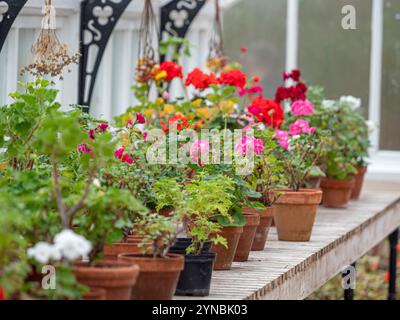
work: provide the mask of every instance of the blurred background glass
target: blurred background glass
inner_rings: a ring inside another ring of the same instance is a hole
[[[387,150],[400,150],[400,0],[386,0],[384,3],[384,23],[383,46],[382,86],[381,107],[380,145],[380,149]]]
[[[370,69],[371,33],[371,20],[372,0],[366,0],[328,1],[324,0],[300,0],[299,11],[299,67],[303,72],[305,81],[310,84],[318,84],[325,87],[327,98],[336,99],[343,95],[350,95],[362,98],[362,112],[368,118]],[[353,5],[356,10],[356,30],[346,30],[342,28],[342,9],[344,5]]]
[[[246,0],[237,2],[224,13],[224,38],[226,53],[232,60],[241,62],[244,66],[246,71],[251,75],[259,75],[263,79],[262,84],[265,90],[265,95],[269,97],[273,97],[277,86],[281,84],[281,74],[285,67],[286,43],[286,0]],[[240,50],[241,47],[247,48],[249,53],[243,54]]]

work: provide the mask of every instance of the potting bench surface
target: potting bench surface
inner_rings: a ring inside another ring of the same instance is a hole
[[[347,266],[356,261],[400,226],[400,185],[367,184],[359,201],[352,201],[346,209],[327,209],[320,206],[310,242],[288,242],[278,241],[276,229],[271,228],[265,250],[260,252],[251,252],[249,261],[244,263],[233,263],[231,271],[214,271],[213,276],[210,296],[205,298],[191,297],[175,297],[175,299],[203,300],[286,299],[296,300],[305,298],[343,270]]]

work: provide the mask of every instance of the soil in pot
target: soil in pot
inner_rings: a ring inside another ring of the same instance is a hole
[[[180,275],[179,280],[175,294],[179,296],[196,296],[203,297],[209,295],[213,268],[216,255],[215,253],[204,253],[198,256],[194,255],[185,255],[185,264],[184,269]]]
[[[216,260],[214,266],[214,270],[230,270],[232,265],[233,260],[235,256],[240,237],[243,232],[243,227],[224,227],[219,234],[226,239],[228,244],[228,248],[221,245],[213,245],[210,251],[217,254]]]
[[[323,191],[315,189],[301,189],[298,193],[288,189],[286,190],[274,190],[275,193],[281,194],[279,198],[274,205],[274,218],[276,225],[279,240],[284,241],[309,241],[310,239],[318,207],[321,201]]]
[[[169,253],[180,254],[186,255],[186,250],[192,243],[192,239],[190,238],[178,238],[175,244],[171,248]],[[211,241],[207,241],[204,245],[202,251],[202,253],[209,253],[212,245]]]
[[[82,296],[83,300],[106,300],[106,292],[104,289],[98,288],[91,288],[91,290]]]
[[[360,197],[364,181],[364,178],[367,171],[367,167],[365,165],[364,167],[360,167],[359,166],[358,171],[355,177],[355,184],[353,190],[352,189],[351,199],[356,200],[358,200]]]
[[[273,207],[267,207],[262,211],[258,211],[254,209],[250,208],[244,208],[243,211],[244,214],[249,213],[258,213],[260,216],[260,223],[257,228],[252,246],[251,251],[263,251],[268,237],[270,227],[272,226],[273,218]]]
[[[355,183],[355,179],[349,180],[343,180],[323,179],[321,183],[321,187],[323,191],[323,197],[322,201],[324,206],[328,208],[346,208],[351,198],[352,191]]]
[[[116,261],[110,261],[104,260],[97,263],[94,266],[90,266],[86,263],[77,263],[73,268],[73,270],[78,282],[91,288],[100,288],[106,290],[106,300],[129,300],[130,298],[132,287],[136,282],[139,272],[139,266],[131,263]]]
[[[170,254],[165,258],[154,258],[151,256],[136,255],[128,254],[120,254],[117,260],[138,265],[140,268],[140,274],[134,287],[132,287],[131,296],[131,300],[170,300],[172,299],[176,289],[180,274],[184,267],[184,258],[182,255]]]
[[[246,220],[246,224],[243,228],[243,233],[241,234],[234,259],[235,262],[243,262],[248,261],[249,256],[254,240],[257,228],[260,223],[260,217],[259,213],[243,213]]]

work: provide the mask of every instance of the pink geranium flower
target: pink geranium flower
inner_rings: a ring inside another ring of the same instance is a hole
[[[274,137],[278,139],[278,142],[281,147],[286,150],[288,150],[289,146],[289,143],[290,137],[288,132],[284,130],[276,130],[274,136]]]
[[[140,124],[145,124],[146,122],[145,118],[144,117],[141,113],[136,113],[136,122]]]
[[[314,104],[307,100],[302,101],[300,100],[295,102],[294,102],[291,107],[292,114],[295,116],[305,116],[312,115],[314,112]]]
[[[208,140],[197,140],[191,145],[189,150],[190,156],[190,158],[192,161],[201,165],[201,160],[202,160],[207,157],[208,154],[210,150],[210,145]]]
[[[101,123],[101,124],[97,126],[96,131],[105,132],[108,128],[109,127],[108,123]]]
[[[247,153],[249,149],[250,150],[253,150],[255,154],[261,155],[262,154],[264,149],[264,145],[263,140],[254,138],[255,137],[244,136],[241,141],[240,143],[235,146],[235,151],[243,155]]]
[[[298,119],[295,123],[291,124],[289,130],[290,134],[294,136],[301,134],[305,134],[307,133],[311,135],[314,134],[315,130],[315,127],[311,127],[310,129],[308,121],[302,119]]]

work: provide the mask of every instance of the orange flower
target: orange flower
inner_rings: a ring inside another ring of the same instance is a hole
[[[188,118],[184,116],[180,113],[177,113],[177,114],[168,120],[168,127],[164,120],[161,120],[160,123],[162,127],[162,129],[165,133],[169,131],[169,127],[172,125],[176,125],[177,131],[179,132],[183,130],[184,129],[190,128],[189,122]]]

